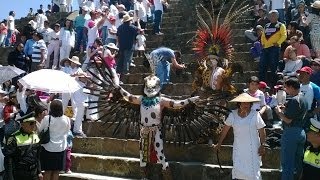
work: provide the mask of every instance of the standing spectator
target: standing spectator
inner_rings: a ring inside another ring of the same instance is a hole
[[[86,0],[78,0],[79,10],[79,14],[85,14],[82,12],[84,5],[85,7]]]
[[[163,35],[162,31],[161,33],[160,31],[160,27],[162,19],[163,9],[163,5],[164,7],[163,2],[164,4],[163,0],[154,0],[154,5],[155,9],[154,16],[154,23],[153,30],[156,35]]]
[[[319,155],[320,139],[320,122],[314,119],[311,119],[311,124],[307,133],[307,140],[309,144],[304,154],[304,155],[303,175],[301,180],[317,180],[320,176],[320,169],[318,161],[320,154]]]
[[[108,34],[107,41],[105,42],[109,43],[113,43],[116,44],[117,42],[117,35],[116,37],[117,32],[117,28],[115,24],[116,22],[116,18],[114,16],[110,16],[109,18],[110,26],[108,29]]]
[[[320,87],[320,60],[319,58],[315,58],[317,59],[312,60],[310,65],[313,71],[312,72],[310,79],[310,81],[314,83],[318,86]]]
[[[72,133],[71,129],[70,129],[67,135],[67,144],[66,153],[65,168],[65,173],[69,174],[72,173],[71,170],[71,164],[72,166],[71,159],[71,153],[73,144],[72,142],[74,137]]]
[[[51,16],[52,10],[51,4],[48,4],[47,7],[47,11],[45,11],[45,15],[48,17],[49,16]]]
[[[68,12],[67,9],[67,0],[59,0],[60,6],[59,5],[60,11],[61,12]]]
[[[67,146],[67,135],[71,127],[70,119],[63,114],[63,108],[61,100],[53,100],[50,105],[49,115],[45,116],[41,123],[39,130],[40,132],[50,127],[49,131],[50,135],[50,139],[49,143],[42,145],[41,153],[40,157],[41,165],[42,170],[44,170],[44,179],[49,180],[59,180],[59,171],[64,170],[64,156]]]
[[[14,51],[10,52],[8,56],[8,65],[14,66],[23,70],[27,72],[26,57],[25,53],[24,52],[24,45],[21,43],[19,43],[16,47]]]
[[[69,58],[71,50],[71,48],[73,48],[75,44],[75,32],[73,28],[72,21],[67,19],[65,22],[65,26],[61,28],[60,33],[59,42],[60,40],[60,60],[67,58]]]
[[[82,46],[83,49],[86,48],[86,37],[84,29],[85,27],[85,20],[86,22],[85,16],[87,13],[87,8],[83,8],[82,10],[82,14],[80,14],[75,18],[74,22],[76,33],[76,40],[75,51],[79,51],[81,50],[80,47]]]
[[[302,171],[302,161],[303,157],[304,145],[306,139],[306,135],[303,127],[305,123],[307,111],[308,109],[308,104],[304,96],[299,95],[300,89],[300,84],[297,78],[290,78],[285,81],[285,90],[289,96],[293,96],[288,101],[285,106],[279,105],[275,107],[275,111],[279,118],[281,119],[283,127],[283,133],[281,139],[281,156],[282,176],[281,180],[290,180],[294,179],[294,175],[296,171],[296,174],[298,178]]]
[[[134,14],[135,20],[137,27],[142,28],[140,29],[144,29],[146,28],[147,20],[147,13],[144,5],[143,0],[137,0],[134,4]],[[139,24],[140,26],[140,27],[138,26]]]
[[[15,31],[15,13],[14,11],[10,11],[9,13],[9,17],[7,19],[7,23],[8,31],[5,44],[7,46],[11,46],[11,38],[13,34]]]
[[[31,8],[30,7],[29,12],[27,15],[28,18],[33,17],[34,13],[33,12],[33,8]]]
[[[72,12],[72,6],[73,0],[67,0],[67,8],[66,6],[67,10],[66,12]]]
[[[40,6],[39,10],[42,10],[44,13],[44,8],[42,4],[40,4],[39,8]]]
[[[263,47],[262,51],[262,55],[260,60],[259,63],[259,79],[262,81],[266,81],[266,74],[268,67],[270,67],[271,73],[271,77],[272,85],[274,85],[277,78],[276,72],[279,60],[280,51],[280,47],[282,43],[286,40],[287,35],[286,30],[286,28],[284,24],[278,21],[278,17],[279,15],[277,11],[272,9],[269,13],[269,17],[270,23],[267,24],[261,37],[261,42]]]
[[[17,88],[16,93],[17,101],[20,107],[20,109],[25,115],[27,111],[27,104],[26,99],[27,97],[26,88],[24,88],[22,84],[18,81],[17,82]]]
[[[145,50],[146,46],[146,39],[144,35],[144,29],[139,29],[139,33],[136,38],[136,42],[135,49],[138,57],[143,57],[144,55]]]
[[[41,32],[44,27],[45,21],[48,21],[47,17],[45,16],[43,10],[41,9],[38,10],[37,21],[37,28],[36,28],[38,32]]]
[[[47,46],[49,43],[50,39],[49,35],[54,31],[49,27],[49,24],[50,26],[49,21],[44,21],[44,27],[43,29],[39,29],[39,33],[41,33],[43,35],[44,39],[44,40]]]
[[[42,132],[38,130],[40,130],[41,123],[44,118],[44,117],[48,115],[47,107],[44,105],[40,105],[39,103],[39,105],[35,107],[34,111],[34,115],[36,120],[36,128],[37,126],[36,132],[38,133]]]
[[[31,25],[34,30],[38,29],[37,28],[37,15],[34,15],[30,21],[27,23]]]
[[[47,48],[42,35],[38,33],[36,33],[34,34],[35,38],[35,42],[32,47],[33,50],[32,55],[31,72],[38,70],[43,68],[45,64],[47,56]]]
[[[129,0],[119,0],[119,3],[124,5],[126,10],[129,11],[133,9],[133,2],[135,1]]]
[[[52,0],[53,4],[52,11],[52,13],[60,12],[60,6],[59,8],[60,2],[60,0]]]
[[[310,15],[306,18],[305,26],[309,25],[310,29],[310,38],[312,46],[312,49],[315,54],[315,55],[318,59],[320,56],[320,1],[315,1],[311,6],[311,11]]]
[[[257,41],[254,42],[252,47],[250,48],[250,52],[256,62],[259,62],[260,60],[262,51],[261,36],[263,32],[263,27],[261,25],[257,25],[256,30],[257,36],[257,38],[258,36]]]
[[[5,45],[5,41],[8,30],[6,24],[4,23],[0,23],[0,47],[4,47]]]
[[[117,55],[117,51],[119,50],[114,43],[111,42],[106,45],[107,49],[105,49],[104,54],[104,59],[107,65],[111,70],[113,77],[112,81],[113,79],[114,84],[119,85],[120,83],[119,79],[119,75],[117,74],[115,68],[116,70],[116,63],[115,56]]]
[[[108,28],[111,27],[110,18],[113,15],[110,15],[109,10],[107,7],[102,10],[108,18],[109,19],[105,20],[104,24],[102,26],[101,31],[101,35],[102,41],[104,45],[108,43],[107,41],[108,35]]]
[[[260,115],[257,111],[251,109],[254,102],[259,102],[259,99],[250,96],[246,93],[243,93],[229,102],[237,102],[238,109],[232,111],[229,115],[226,121],[218,142],[216,146],[215,145],[215,150],[220,151],[222,143],[231,127],[233,128],[234,137],[233,148],[233,160],[232,179],[257,179],[255,180],[261,179],[260,167],[262,163],[261,160],[261,156],[265,154],[265,146],[266,134],[264,129],[265,125]],[[243,162],[246,162],[246,165],[244,166]]]
[[[137,28],[130,24],[133,18],[127,14],[123,16],[123,21],[122,19],[123,24],[118,27],[117,32],[117,40],[119,47],[119,58],[117,68],[117,72],[120,74],[127,74],[129,71],[129,66],[132,65],[134,66],[134,64],[131,64],[132,62],[133,53],[135,41],[137,34]]]
[[[33,45],[35,44],[36,40],[36,33],[33,32],[32,38],[27,40],[24,48],[24,52],[27,57],[26,58],[27,62],[26,60],[27,72],[31,72],[32,57],[33,49]]]
[[[8,140],[5,143],[4,147],[3,152],[5,156],[5,179],[13,180],[24,179],[42,179],[42,175],[41,172],[39,159],[40,151],[39,137],[35,131],[36,125],[36,121],[32,114],[27,115],[17,120],[22,124],[20,130],[9,136]]]
[[[23,36],[27,37],[26,38],[26,41],[30,39],[32,39],[33,34],[35,31],[35,30],[29,22],[27,25],[23,27],[22,37]]]
[[[50,68],[50,66],[51,58],[50,58],[52,53],[54,53],[53,63],[52,65],[52,69],[56,69],[58,67],[60,48],[59,44],[60,30],[60,24],[56,23],[54,27],[54,31],[51,32],[48,37],[49,37],[48,54],[46,64],[46,68]]]

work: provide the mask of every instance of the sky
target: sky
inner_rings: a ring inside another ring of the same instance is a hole
[[[0,0],[1,1],[0,12],[0,21],[3,21],[1,20],[6,19],[10,11],[12,10],[16,12],[16,19],[21,19],[19,18],[27,16],[28,12],[29,12],[29,8],[33,8],[33,12],[36,12],[37,8],[38,10],[41,3],[42,4],[46,11],[47,9],[47,5],[50,4],[51,4],[51,0]],[[77,2],[77,0],[73,0],[73,5],[74,7],[78,7]]]

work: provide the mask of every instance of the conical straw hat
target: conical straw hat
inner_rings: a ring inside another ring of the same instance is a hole
[[[231,102],[258,102],[261,100],[259,99],[251,96],[247,93],[243,93],[241,94],[235,98],[230,101]]]

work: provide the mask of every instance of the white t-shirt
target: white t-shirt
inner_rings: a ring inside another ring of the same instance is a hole
[[[42,29],[44,28],[44,21],[47,21],[48,20],[46,16],[43,14],[38,14],[37,19],[37,29],[41,30]]]
[[[310,83],[309,83],[305,85],[303,85],[301,84],[300,88],[300,92],[302,96],[304,96],[307,101],[308,105],[308,110],[311,110],[312,105],[314,97],[314,92],[312,87]]]
[[[15,20],[13,16],[9,16],[7,19],[8,27],[9,30],[14,30],[15,28]]]
[[[287,0],[271,0],[272,4],[272,10],[279,9],[284,9],[285,7],[285,1]]]
[[[49,38],[49,42],[52,43],[58,43],[59,42],[60,32],[60,31],[57,32],[53,31],[51,33],[50,31],[48,38]],[[58,40],[52,40],[55,39],[58,38]]]
[[[147,20],[147,17],[146,10],[144,6],[143,2],[140,2],[136,1],[134,5],[135,17],[135,18],[139,18],[140,19],[144,22],[148,21]],[[136,14],[136,11],[138,11],[138,14]]]
[[[116,34],[110,34],[109,30],[114,31],[112,32],[117,32],[117,27],[115,25],[111,25],[111,26],[112,27],[108,28],[108,38],[115,39],[116,39]]]
[[[54,32],[51,28],[47,28],[46,30],[45,28],[43,29],[39,32],[43,34],[43,40],[47,43],[51,40],[50,35],[53,31]]]
[[[115,5],[111,5],[110,8],[110,12],[113,16],[117,16],[119,12],[116,6]]]
[[[155,12],[157,10],[161,10],[163,13],[163,5],[161,1],[162,0],[154,0],[154,2]]]
[[[88,29],[88,47],[92,45],[94,43],[95,39],[99,37],[99,34],[97,26],[95,26],[93,27]]]
[[[244,92],[248,93],[250,96],[260,99],[260,102],[257,102],[253,103],[252,107],[250,108],[255,111],[258,110],[260,110],[262,106],[265,106],[266,104],[265,100],[265,96],[263,92],[261,90],[257,90],[254,94],[250,94],[247,88],[246,90],[245,88]]]

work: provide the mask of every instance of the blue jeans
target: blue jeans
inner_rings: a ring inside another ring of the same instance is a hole
[[[273,46],[271,47],[262,49],[262,52],[261,57],[259,63],[259,77],[260,81],[266,81],[266,75],[268,67],[270,67],[270,70],[272,74],[271,80],[274,81],[276,81],[277,77],[276,72],[279,61],[280,47],[277,47]]]
[[[299,176],[302,171],[303,160],[304,152],[304,145],[306,140],[306,136],[305,132],[303,128],[297,127],[290,127],[284,129],[283,134],[281,138],[281,157],[282,175],[281,180],[293,180],[294,178],[294,172],[296,172]]]
[[[285,14],[284,9],[275,9],[278,11],[279,15],[279,21],[283,23],[285,23]]]
[[[159,61],[156,67],[156,75],[160,80],[160,84],[162,89],[163,84],[165,84],[169,82],[170,78],[170,63],[167,61],[161,60],[163,61]]]
[[[132,62],[133,54],[134,51],[131,49],[128,49],[124,50],[120,50],[119,53],[119,59],[117,63],[117,68],[116,66],[117,73],[124,74],[128,73],[129,71],[130,63]]]
[[[103,44],[107,44],[108,31],[108,27],[107,26],[103,26],[101,29],[102,33],[102,40]]]
[[[154,33],[159,33],[160,31],[160,24],[162,20],[162,11],[160,10],[156,10],[154,13],[154,24],[153,29]]]
[[[13,32],[13,30],[8,29],[6,38],[5,43],[6,46],[11,46],[11,41],[10,43]]]
[[[84,27],[77,27],[76,30],[76,45],[75,50],[79,51],[80,49],[81,44],[84,50],[86,47],[86,36],[84,32]]]

